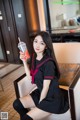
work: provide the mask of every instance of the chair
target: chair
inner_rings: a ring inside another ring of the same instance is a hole
[[[43,119],[43,120],[47,119],[45,120],[80,120],[80,91],[79,93],[80,87],[79,88],[80,84],[80,67],[78,67],[78,68],[71,81],[69,85],[66,85],[66,81],[65,80],[65,84],[64,86],[61,82],[60,87],[63,89],[69,90],[68,91],[69,104],[70,108],[66,113],[62,114],[52,114],[48,117]],[[72,64],[72,63],[77,65],[78,64],[79,66],[80,61],[80,54],[79,56],[80,52],[79,54],[80,48],[80,43],[55,43],[53,44],[54,48],[55,54],[59,64]],[[19,77],[19,78],[14,81],[14,85],[16,96],[17,98],[22,97],[28,94],[34,89],[35,89],[36,86],[31,84],[31,81],[28,80],[26,74],[23,74],[23,75]],[[63,54],[63,59],[62,57]]]

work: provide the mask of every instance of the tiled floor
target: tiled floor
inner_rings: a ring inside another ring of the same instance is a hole
[[[0,69],[8,65],[9,63],[0,62]]]
[[[8,120],[19,120],[19,116],[15,110],[14,110],[12,105],[14,100],[15,100],[16,97],[15,94],[14,88],[13,81],[18,78],[18,77],[24,73],[24,69],[25,68],[21,67],[19,68],[6,76],[5,77],[1,79],[4,89],[4,91],[1,91],[1,85],[0,88],[0,111],[3,112],[8,112]]]

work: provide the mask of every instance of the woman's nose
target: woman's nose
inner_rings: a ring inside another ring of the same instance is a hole
[[[36,46],[37,46],[38,49],[40,46],[38,42]]]

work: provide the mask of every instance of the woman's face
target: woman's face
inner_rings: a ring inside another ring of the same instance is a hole
[[[45,49],[46,49],[46,45],[43,40],[41,36],[37,36],[37,38],[36,36],[33,42],[33,46],[34,50],[36,53],[37,54],[42,53],[42,55]]]

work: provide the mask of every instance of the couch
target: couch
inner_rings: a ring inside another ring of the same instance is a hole
[[[69,110],[66,113],[62,114],[52,114],[48,117],[43,119],[43,120],[47,119],[45,120],[80,120],[80,91],[79,93],[80,87],[80,43],[55,43],[53,44],[55,53],[59,66],[61,74],[61,76],[59,80],[59,87],[66,90],[67,91],[68,91],[69,106],[70,106]],[[19,78],[14,81],[14,85],[16,96],[17,98],[22,97],[28,94],[33,90],[34,90],[36,86],[35,85],[34,83],[32,86],[31,81],[28,80],[26,74],[23,74],[23,75],[19,77]]]

